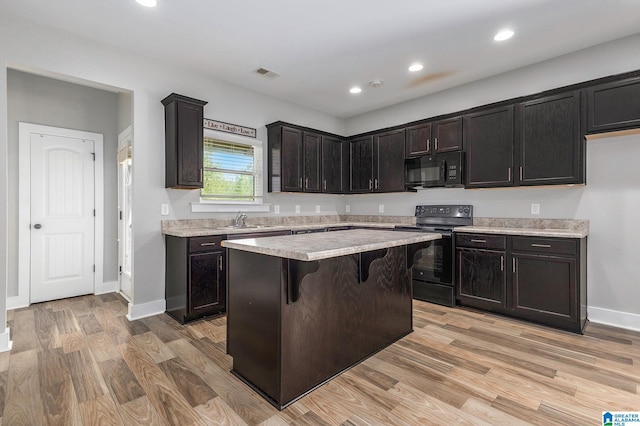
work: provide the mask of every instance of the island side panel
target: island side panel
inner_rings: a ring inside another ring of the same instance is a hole
[[[305,275],[300,282],[298,298],[295,302],[287,304],[286,294],[282,301],[282,387],[279,405],[283,406],[351,365],[344,355],[347,350],[344,339],[345,318],[342,307],[345,303],[343,288],[358,286],[358,254],[320,260],[316,271]],[[360,323],[365,321],[365,316],[358,307],[365,301],[358,301],[353,307],[352,317]],[[304,267],[304,262],[289,259],[290,269]],[[368,333],[363,328],[361,333]]]
[[[277,401],[280,390],[280,366],[279,362],[280,326],[281,276],[282,258],[257,254],[233,249],[228,249],[228,288],[227,347],[228,352],[233,358],[233,371],[256,387],[273,400]]]

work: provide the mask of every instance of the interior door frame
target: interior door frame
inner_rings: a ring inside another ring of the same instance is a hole
[[[118,170],[117,175],[118,185],[117,183],[118,217],[118,265],[119,269],[118,274],[118,289],[123,296],[130,302],[133,300],[133,271],[131,271],[130,282],[131,280],[131,294],[127,296],[122,291],[122,251],[124,250],[123,245],[123,219],[121,219],[122,209],[122,196],[125,194],[121,194],[120,169],[120,162],[117,161]],[[133,137],[132,126],[130,125],[118,135],[118,153],[123,149],[132,149],[133,145]],[[131,263],[133,267],[133,253],[131,253],[132,258]]]
[[[104,217],[104,171],[103,134],[28,123],[19,122],[19,211],[18,225],[19,229],[18,272],[18,296],[7,297],[7,310],[30,306],[30,286],[31,274],[30,270],[31,246],[30,224],[31,220],[31,142],[30,134],[34,133],[81,139],[89,139],[94,141],[95,162],[94,167],[94,205],[95,209],[94,232],[94,262],[95,266],[94,281],[94,290],[103,283]]]

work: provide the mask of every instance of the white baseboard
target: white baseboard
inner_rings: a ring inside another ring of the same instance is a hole
[[[598,323],[636,331],[640,331],[640,315],[638,314],[629,313],[602,308],[588,306],[588,318],[590,322]]]
[[[28,307],[29,305],[29,301],[28,297],[20,296],[8,296],[6,300],[6,309],[8,310],[12,310],[20,308]]]
[[[119,290],[119,282],[117,281],[110,281],[108,282],[96,283],[94,289],[94,294],[98,295],[107,293],[118,292]]]
[[[10,339],[10,330],[7,326],[4,333],[0,333],[0,352],[3,352],[8,351],[12,349],[12,342]]]
[[[128,303],[128,313],[126,317],[130,321],[140,319],[147,317],[164,313],[166,309],[166,303],[165,299],[163,299],[154,301],[141,304],[136,304]]]

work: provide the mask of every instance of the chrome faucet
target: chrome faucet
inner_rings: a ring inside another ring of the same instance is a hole
[[[246,214],[239,211],[236,216],[235,219],[235,226],[240,227],[245,227],[246,225],[247,216]]]

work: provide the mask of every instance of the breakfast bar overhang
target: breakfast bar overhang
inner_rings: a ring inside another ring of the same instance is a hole
[[[412,307],[411,268],[416,251],[428,246],[432,240],[441,238],[440,234],[355,229],[340,231],[224,241],[222,245],[228,248],[228,286],[227,351],[233,358],[232,373],[249,385],[278,409],[282,409],[327,381],[401,338],[412,331]]]

